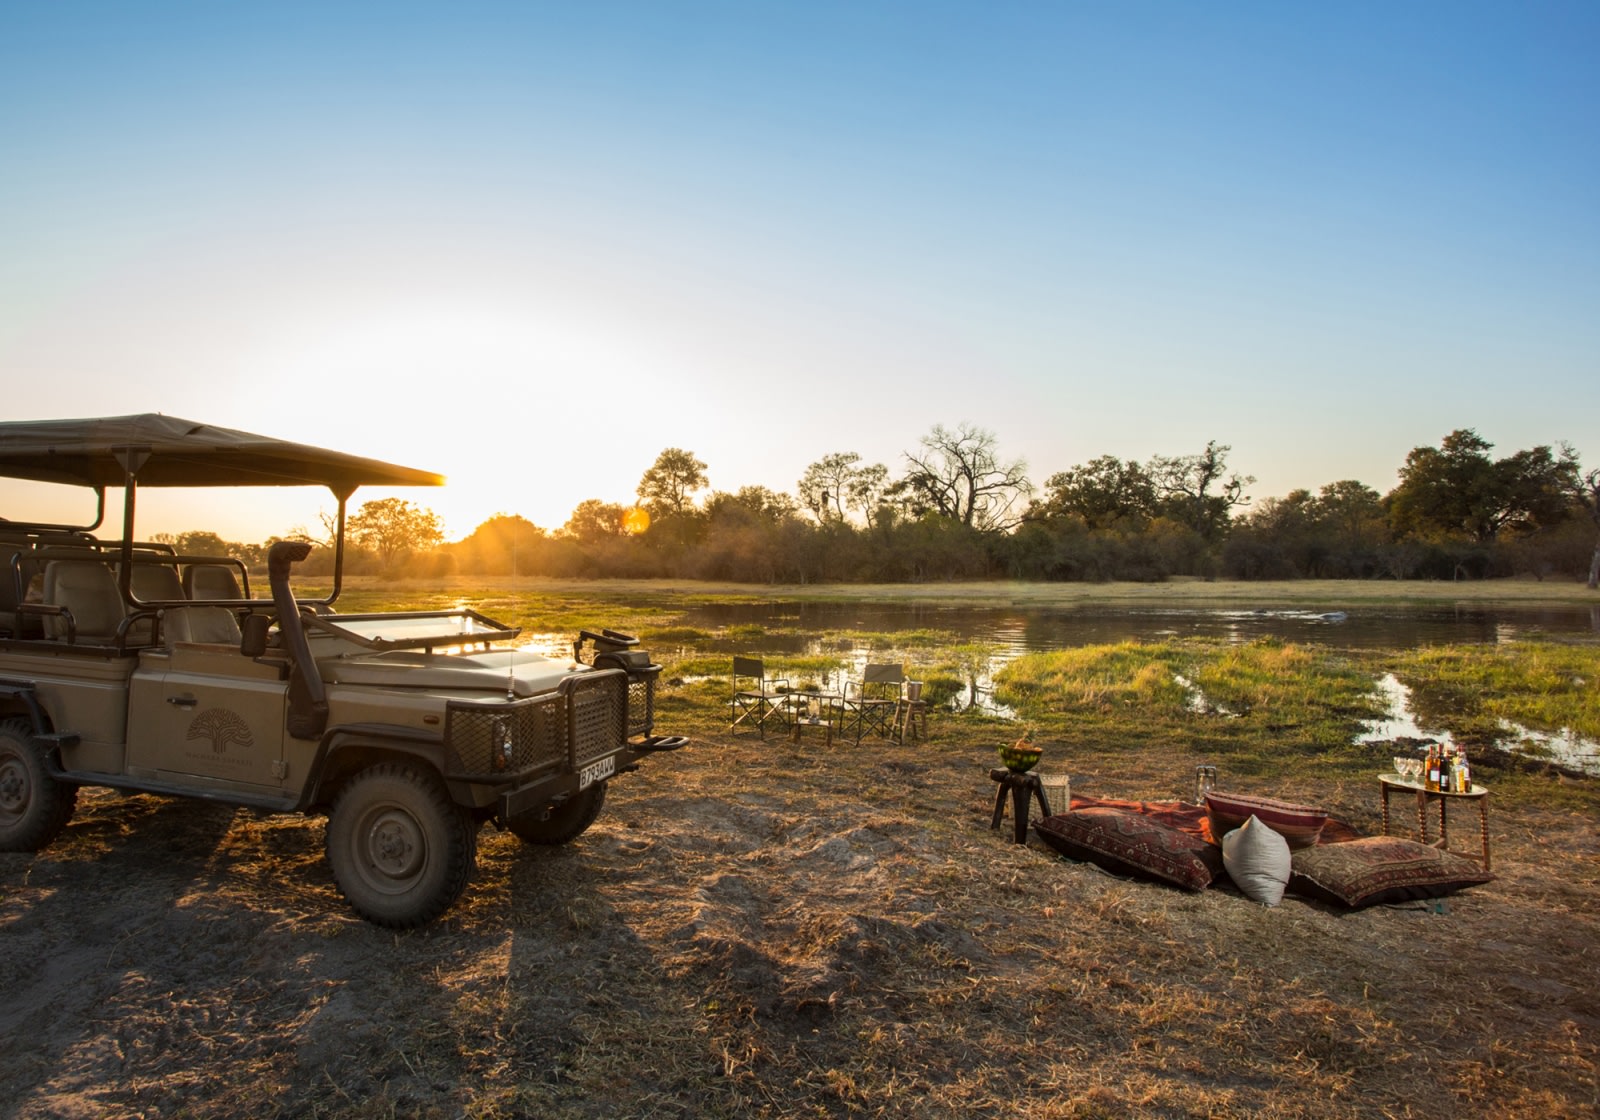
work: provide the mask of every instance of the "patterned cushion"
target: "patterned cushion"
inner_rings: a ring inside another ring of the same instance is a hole
[[[1219,838],[1244,824],[1252,815],[1287,840],[1291,849],[1307,848],[1317,844],[1327,817],[1325,810],[1263,797],[1220,792],[1214,790],[1206,794],[1206,806],[1213,837]]]
[[[1155,879],[1191,890],[1204,890],[1223,871],[1220,851],[1200,838],[1132,812],[1106,807],[1089,807],[1049,817],[1034,824],[1036,833],[1049,845],[1070,858],[1091,862],[1113,873]]]
[[[1290,892],[1355,908],[1390,902],[1435,897],[1492,880],[1494,876],[1473,861],[1406,838],[1378,836],[1300,850],[1293,854]]]

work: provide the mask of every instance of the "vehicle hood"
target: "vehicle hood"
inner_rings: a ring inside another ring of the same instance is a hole
[[[509,684],[516,697],[520,698],[554,690],[562,679],[576,672],[589,672],[590,667],[569,659],[557,659],[529,651],[489,650],[470,653],[451,654],[405,651],[340,656],[319,661],[318,666],[325,683],[361,686],[459,692],[479,692],[505,697]]]

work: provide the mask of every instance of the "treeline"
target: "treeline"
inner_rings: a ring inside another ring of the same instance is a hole
[[[1305,578],[1472,579],[1528,574],[1543,578],[1600,578],[1600,470],[1583,471],[1571,448],[1541,446],[1496,459],[1491,445],[1467,428],[1407,455],[1397,486],[1386,495],[1351,479],[1252,503],[1247,491],[1254,479],[1228,469],[1229,446],[1211,442],[1199,453],[1133,461],[1104,456],[1053,475],[1036,488],[1021,461],[1003,460],[992,433],[964,424],[952,430],[937,426],[907,455],[901,475],[842,451],[808,466],[793,495],[756,486],[707,493],[706,465],[683,449],[667,448],[643,475],[632,504],[593,499],[580,503],[563,526],[548,531],[515,514],[496,515],[458,542],[447,543],[432,512],[397,498],[365,503],[350,519],[348,570],[417,575],[459,574],[615,578],[664,577],[774,583],[982,579],[1159,581],[1177,575],[1248,580]]]

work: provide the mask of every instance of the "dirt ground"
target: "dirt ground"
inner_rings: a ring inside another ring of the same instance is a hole
[[[1600,833],[1590,816],[1497,807],[1491,820],[1497,881],[1447,900],[1344,913],[1293,898],[1270,911],[1219,888],[1197,895],[1116,878],[990,831],[992,742],[936,720],[932,741],[901,746],[711,736],[614,781],[600,822],[570,847],[539,851],[486,827],[470,893],[429,930],[396,936],[350,914],[322,858],[322,823],[149,797],[86,791],[68,832],[43,854],[0,856],[0,1111],[11,1117],[508,1116],[595,1117],[1594,1116],[1598,1105]],[[1087,756],[1066,760],[1077,793],[1169,799],[1192,760],[1174,755],[1145,763]],[[1365,831],[1377,831],[1376,781],[1270,793],[1316,798]]]

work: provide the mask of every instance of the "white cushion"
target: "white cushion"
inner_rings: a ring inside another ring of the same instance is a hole
[[[1287,840],[1251,815],[1242,826],[1227,833],[1222,840],[1224,865],[1231,879],[1246,896],[1269,907],[1280,904],[1291,873],[1291,851]]]

